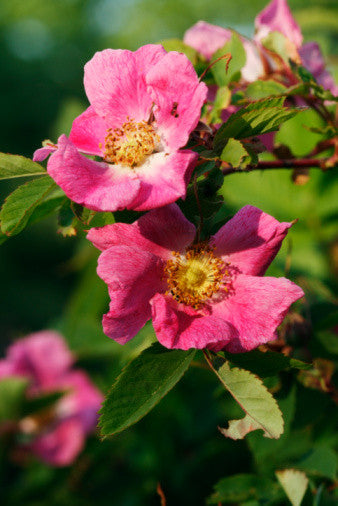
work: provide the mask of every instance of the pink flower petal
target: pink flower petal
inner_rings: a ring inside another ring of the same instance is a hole
[[[233,282],[233,294],[220,303],[213,306],[213,315],[222,318],[233,326],[238,334],[236,338],[229,341],[225,348],[232,353],[249,351],[264,343],[276,338],[275,330],[283,320],[291,304],[304,295],[302,289],[287,279],[283,278],[249,276],[239,274]]]
[[[153,100],[157,106],[154,111],[159,133],[168,150],[175,150],[184,146],[187,142],[190,134],[197,124],[200,118],[201,108],[207,96],[207,87],[203,82],[199,82],[198,78],[193,66],[184,54],[173,51],[161,58],[156,65],[152,67],[146,75],[146,81],[150,88]]]
[[[155,153],[149,156],[141,166],[135,168],[134,170],[140,182],[140,190],[136,198],[129,207],[137,211],[143,211],[156,208],[161,207],[176,201],[179,198],[185,198],[187,187],[193,170],[199,154],[189,150],[181,150],[170,154],[164,153]]]
[[[246,62],[244,66],[241,71],[242,76],[245,81],[249,82],[253,82],[260,78],[260,77],[264,75],[264,69],[263,65],[257,46],[254,42],[248,40],[241,36],[241,40],[246,53]]]
[[[132,313],[119,317],[111,316],[110,312],[104,315],[102,320],[103,330],[106,335],[118,343],[123,345],[136,336],[137,334],[144,326],[151,317],[149,303],[145,306],[141,307]]]
[[[216,255],[224,257],[228,260],[233,267],[238,268],[241,273],[255,275],[263,275],[279,250],[288,230],[292,225],[292,223],[281,222],[257,208],[248,205],[244,207],[215,234],[212,239],[216,247]]]
[[[48,464],[55,466],[68,466],[73,462],[84,447],[84,433],[80,423],[75,420],[69,419],[58,423],[54,430],[38,437],[31,446],[32,451]]]
[[[15,342],[8,350],[8,361],[12,364],[13,372],[18,375],[26,377],[32,380],[34,388],[43,389],[48,389],[54,386],[57,379],[73,364],[73,358],[63,339],[58,333],[51,331],[42,331],[28,336]]]
[[[293,17],[290,9],[286,0],[272,0],[258,15],[255,20],[256,33],[255,38],[257,40],[261,40],[267,36],[270,32],[277,31],[283,34],[287,38],[293,42],[298,49],[301,46],[303,38],[300,27]]]
[[[299,53],[301,57],[303,65],[311,72],[319,84],[323,86],[325,89],[330,90],[333,95],[338,95],[338,87],[335,82],[332,76],[325,68],[325,61],[323,55],[319,46],[316,42],[308,42],[299,49]]]
[[[131,169],[124,167],[98,162],[88,159],[80,154],[72,143],[68,139],[64,134],[59,138],[58,149],[49,160],[47,168],[49,174],[62,189],[70,199],[90,209],[97,211],[115,211],[129,206],[138,193],[140,187],[140,183]]]
[[[83,113],[74,120],[70,134],[69,139],[81,152],[99,156],[102,156],[102,149],[98,146],[101,144],[104,148],[105,138],[107,134],[107,126],[105,122],[101,117],[97,115],[92,106],[90,106]]]
[[[129,117],[135,121],[148,120],[152,104],[152,100],[144,80],[144,75],[146,71],[166,54],[162,46],[156,45],[147,45],[136,53],[126,50],[116,50],[108,49],[98,52],[94,56],[85,66],[84,84],[89,101],[97,113],[109,123],[111,128],[121,126]]]
[[[133,338],[151,316],[149,301],[157,291],[163,291],[165,287],[162,279],[163,275],[163,262],[156,256],[149,252],[127,246],[114,246],[104,251],[99,257],[97,273],[107,283],[111,300],[109,313],[103,317],[103,326],[105,334],[122,344]]]
[[[223,349],[228,342],[237,336],[236,331],[229,322],[217,316],[195,316],[187,314],[184,310],[179,310],[169,297],[163,295],[158,293],[151,300],[153,324],[159,342],[164,346],[171,349],[175,348],[186,350],[191,348],[202,349],[206,348],[219,349]]]
[[[38,162],[40,162],[44,160],[52,153],[57,149],[57,146],[45,146],[47,147],[43,147],[36,150],[35,151],[33,155],[33,161]]]
[[[84,371],[78,370],[71,370],[63,375],[58,383],[58,387],[70,391],[58,401],[57,408],[57,412],[59,416],[76,418],[81,425],[85,433],[92,432],[97,423],[98,411],[104,398],[102,394],[94,385]]]
[[[210,60],[212,56],[216,51],[224,46],[227,41],[231,39],[232,31],[215,25],[210,24],[204,21],[199,21],[185,32],[183,39],[184,43],[192,47],[208,60]]]
[[[195,226],[187,220],[176,203],[157,209],[155,209],[145,214],[132,224],[117,223],[98,228],[92,228],[88,233],[87,237],[98,249],[103,250],[118,245],[123,245],[140,248],[164,259],[168,259],[172,251],[183,252],[187,246],[193,242],[196,232]]]

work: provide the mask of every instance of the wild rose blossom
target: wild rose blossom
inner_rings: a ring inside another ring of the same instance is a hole
[[[0,379],[15,376],[26,378],[29,382],[27,396],[31,398],[41,395],[58,391],[65,391],[64,395],[52,406],[41,412],[26,416],[19,424],[19,430],[32,438],[31,442],[25,447],[49,464],[55,466],[65,466],[71,464],[84,447],[86,435],[94,430],[97,420],[97,412],[103,399],[101,392],[94,386],[85,372],[78,369],[72,369],[73,358],[62,337],[54,331],[42,331],[28,336],[17,341],[8,348],[6,358],[0,361]]]
[[[206,97],[207,89],[205,83],[200,83],[192,65],[185,55],[177,52],[166,52],[162,46],[149,44],[135,51],[107,49],[98,53],[85,65],[84,84],[90,105],[87,110],[74,120],[69,139],[64,134],[59,138],[56,150],[53,144],[35,151],[34,160],[41,160],[52,153],[47,166],[48,172],[71,200],[97,211],[114,211],[126,208],[142,211],[165,205],[185,196],[188,183],[198,155],[190,150],[182,149],[199,120],[202,106]],[[102,162],[87,158],[84,154],[100,157]]]
[[[320,85],[322,85],[325,89],[330,90],[333,95],[338,95],[338,87],[335,83],[331,74],[326,70],[326,66],[324,58],[319,46],[316,42],[310,42],[303,44],[303,36],[300,27],[292,15],[291,11],[286,0],[272,0],[257,16],[255,20],[256,33],[254,39],[258,43],[263,39],[271,32],[276,31],[282,33],[287,39],[293,43],[295,48],[299,55],[303,66],[310,71]]]
[[[158,339],[165,347],[182,349],[197,348],[208,348],[216,351],[224,349],[234,353],[248,351],[276,337],[276,330],[293,302],[303,296],[301,288],[284,278],[262,277],[267,268],[277,253],[285,236],[292,223],[281,223],[253,206],[245,206],[207,242],[195,243],[196,229],[184,216],[176,204],[151,211],[132,224],[119,223],[89,230],[88,238],[101,252],[98,263],[98,275],[107,283],[111,301],[109,311],[103,318],[103,327],[105,334],[122,344],[133,338],[149,319],[153,318],[153,325]]]
[[[232,31],[203,21],[199,21],[185,32],[183,41],[188,45],[196,50],[207,60],[211,60],[212,56],[217,50],[222,48],[232,37]],[[262,62],[260,58],[258,49],[253,42],[241,36],[241,41],[244,47],[246,54],[246,62],[241,71],[243,79],[249,82],[252,82],[256,80],[265,73]]]

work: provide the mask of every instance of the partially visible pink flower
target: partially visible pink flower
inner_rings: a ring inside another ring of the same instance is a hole
[[[109,49],[99,52],[85,65],[84,84],[90,105],[87,110],[74,120],[69,139],[64,134],[59,138],[56,151],[52,153],[47,166],[48,172],[71,200],[97,211],[114,211],[126,208],[142,211],[165,205],[185,196],[188,183],[198,155],[189,149],[182,150],[200,118],[201,108],[206,98],[207,90],[206,85],[199,81],[193,66],[185,55],[177,52],[166,52],[161,45],[146,45],[135,51]],[[39,150],[33,157],[41,160],[48,152]],[[87,158],[84,154],[99,157],[102,161]]]
[[[0,378],[15,376],[26,378],[29,383],[27,393],[30,398],[57,391],[65,391],[64,395],[42,416],[38,413],[26,416],[19,424],[20,429],[31,436],[32,440],[27,447],[46,462],[55,466],[65,466],[72,463],[84,446],[86,435],[94,430],[97,420],[97,412],[103,399],[101,392],[93,385],[85,372],[72,369],[73,358],[62,337],[54,331],[42,331],[28,336],[17,341],[8,348],[6,358],[0,361]]]
[[[325,89],[330,90],[333,95],[338,96],[338,86],[336,85],[332,75],[326,70],[326,66],[325,61],[323,55],[319,46],[316,42],[308,42],[301,47],[299,51],[304,67],[308,69],[312,74],[319,84],[322,85]]]
[[[43,147],[36,150],[33,155],[33,161],[38,162],[40,162],[44,160],[52,153],[57,150],[57,145],[56,145],[51,141],[47,140],[42,143]]]
[[[271,32],[276,31],[281,33],[288,39],[294,43],[297,49],[301,46],[303,39],[300,27],[293,17],[290,9],[286,0],[271,0],[271,2],[259,13],[255,19],[255,25],[256,29],[255,40],[260,41],[266,37]]]
[[[213,25],[203,21],[199,21],[185,32],[183,41],[188,45],[192,47],[208,60],[211,60],[212,56],[216,51],[224,46],[231,38],[233,32],[229,30],[216,25]],[[254,43],[243,37],[241,38],[246,54],[246,64],[241,70],[243,79],[249,82],[252,82],[256,80],[265,73],[262,62],[260,58],[258,50]]]
[[[109,311],[103,318],[103,327],[106,334],[121,344],[131,340],[151,317],[159,341],[168,348],[187,349],[191,348],[219,350],[226,349],[234,353],[248,351],[276,337],[276,331],[292,303],[304,295],[298,286],[284,278],[262,277],[278,251],[291,223],[282,223],[252,206],[245,206],[207,242],[196,244],[195,239],[196,231],[194,226],[186,219],[176,203],[145,214],[131,225],[119,223],[91,229],[87,238],[102,251],[98,264],[98,274],[107,283],[111,301]]]

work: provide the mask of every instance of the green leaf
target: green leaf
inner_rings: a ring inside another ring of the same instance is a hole
[[[318,446],[312,450],[299,461],[295,465],[295,467],[315,476],[319,476],[333,480],[335,480],[337,476],[337,457],[335,453],[332,449],[322,446],[323,447]]]
[[[21,378],[17,377],[8,377],[0,380],[0,422],[7,421],[14,421],[20,416],[21,410],[22,405],[24,401],[26,388],[28,383],[26,379]]]
[[[221,48],[214,53],[210,61],[214,61],[226,54],[231,54],[231,59],[226,72],[226,68],[227,64],[225,58],[217,62],[211,67],[211,71],[218,86],[225,86],[234,81],[238,81],[241,76],[240,72],[246,62],[246,53],[239,36],[234,31],[231,38],[231,39]]]
[[[228,429],[220,428],[221,433],[225,436],[235,440],[242,439],[250,432],[259,429],[264,430],[264,436],[269,438],[278,439],[283,432],[284,423],[281,412],[276,401],[257,376],[254,376],[251,372],[237,368],[230,368],[229,363],[220,357],[216,357],[208,360],[209,364],[225,387],[244,411],[247,415],[239,420],[230,420]]]
[[[283,107],[284,97],[268,98],[253,102],[246,107],[240,109],[235,113],[231,115],[227,122],[222,125],[217,132],[214,139],[214,150],[220,154],[225,146],[229,138],[242,139],[274,131],[278,129],[281,124],[297,114],[298,110],[294,109],[290,109]]]
[[[169,392],[180,379],[189,366],[195,354],[195,350],[186,351],[176,350],[169,350],[163,347],[158,342],[144,351],[124,368],[113,385],[103,405],[99,424],[103,436],[112,435],[124,430],[142,418]]]
[[[216,96],[215,100],[213,104],[213,108],[209,119],[211,123],[222,123],[221,115],[222,111],[227,108],[230,104],[231,98],[231,92],[228,87],[222,86],[217,89]]]
[[[167,51],[175,51],[179,52],[184,53],[194,66],[197,62],[198,58],[198,54],[196,50],[186,44],[181,40],[179,39],[173,38],[171,39],[166,39],[159,42],[164,48]]]
[[[295,45],[280,32],[276,31],[271,32],[261,41],[264,47],[269,50],[281,57],[286,63],[289,63],[289,59],[294,60],[299,58]]]
[[[306,490],[308,486],[308,480],[306,476],[303,472],[292,469],[284,469],[286,470],[276,471],[277,478],[285,492],[290,501],[293,506],[300,506],[305,494]]]
[[[243,159],[244,157],[248,156],[248,154],[242,143],[240,141],[233,138],[230,138],[225,146],[222,151],[220,156],[221,160],[230,163],[234,167],[238,167]]]
[[[58,188],[52,179],[48,176],[44,176],[20,186],[6,198],[1,210],[0,215],[1,228],[2,232],[8,236],[16,235],[24,229],[37,206],[43,202],[48,195]],[[42,218],[40,214],[39,219]]]
[[[270,479],[252,474],[238,474],[221,479],[214,487],[214,492],[207,502],[208,504],[231,503],[241,503],[250,500],[255,499],[266,502],[279,494],[279,486]]]
[[[56,402],[62,398],[65,393],[64,391],[53,391],[55,392],[48,393],[41,395],[32,397],[28,399],[25,399],[23,407],[23,416],[27,416],[33,413],[48,409],[48,408],[53,406]]]
[[[272,80],[268,80],[264,81],[262,80],[258,80],[249,84],[246,90],[246,93],[248,97],[254,100],[258,100],[264,98],[275,95],[280,95],[286,92],[286,87],[280,83],[276,81]]]
[[[0,180],[7,179],[17,178],[22,177],[27,177],[37,175],[41,175],[45,173],[45,169],[39,164],[29,159],[22,156],[2,153],[0,153]]]
[[[270,351],[262,352],[256,349],[246,353],[232,354],[224,351],[224,356],[234,365],[248,370],[261,377],[268,377],[276,374],[283,370],[291,368],[306,370],[311,369],[312,364],[303,362],[299,360],[286,356],[280,353]]]

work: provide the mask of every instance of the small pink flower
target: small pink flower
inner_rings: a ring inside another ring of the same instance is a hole
[[[216,25],[213,25],[203,21],[199,21],[185,32],[184,39],[183,39],[186,44],[192,47],[208,60],[211,60],[212,56],[217,50],[222,48],[231,38],[233,32],[229,30]],[[256,80],[265,73],[262,62],[260,58],[258,49],[253,42],[241,36],[241,38],[246,54],[246,63],[242,70],[242,78],[251,83]]]
[[[248,351],[276,337],[276,330],[293,302],[303,296],[303,292],[298,286],[284,278],[262,277],[278,251],[291,223],[282,223],[252,206],[245,206],[206,243],[195,244],[196,229],[184,216],[176,203],[145,214],[131,225],[119,223],[91,229],[88,237],[98,249],[102,250],[98,264],[98,274],[107,283],[111,300],[109,312],[103,317],[104,332],[122,345],[135,336],[149,319],[153,318],[153,325],[159,341],[167,348],[187,349],[192,348],[226,349],[234,353]]]
[[[192,65],[185,55],[177,52],[166,52],[161,45],[146,45],[135,51],[108,49],[98,53],[85,65],[84,84],[91,106],[74,121],[69,139],[63,134],[58,141],[58,148],[50,157],[47,168],[48,172],[71,200],[97,211],[114,211],[126,208],[142,211],[165,205],[185,196],[187,186],[198,155],[193,151],[179,149],[185,146],[191,133],[199,121],[201,110],[207,91],[206,84],[200,83]],[[34,153],[36,160],[48,155],[47,151]],[[100,157],[102,161],[87,158],[83,154]]]
[[[271,32],[276,31],[281,33],[288,39],[294,43],[297,49],[301,46],[303,39],[300,27],[293,17],[290,9],[286,0],[271,0],[271,2],[259,13],[255,19],[255,25],[256,29],[255,40],[260,41],[266,37]]]
[[[72,463],[84,446],[86,435],[94,430],[97,420],[97,412],[103,399],[101,392],[93,385],[85,372],[72,369],[73,358],[62,337],[54,331],[42,331],[28,336],[19,340],[9,347],[6,358],[0,361],[0,379],[7,377],[16,376],[27,378],[29,384],[27,393],[30,398],[55,391],[65,391],[64,395],[46,412],[29,415],[20,421],[19,426],[21,431],[31,436],[32,440],[28,445],[29,449],[43,460],[53,466],[65,466]]]

